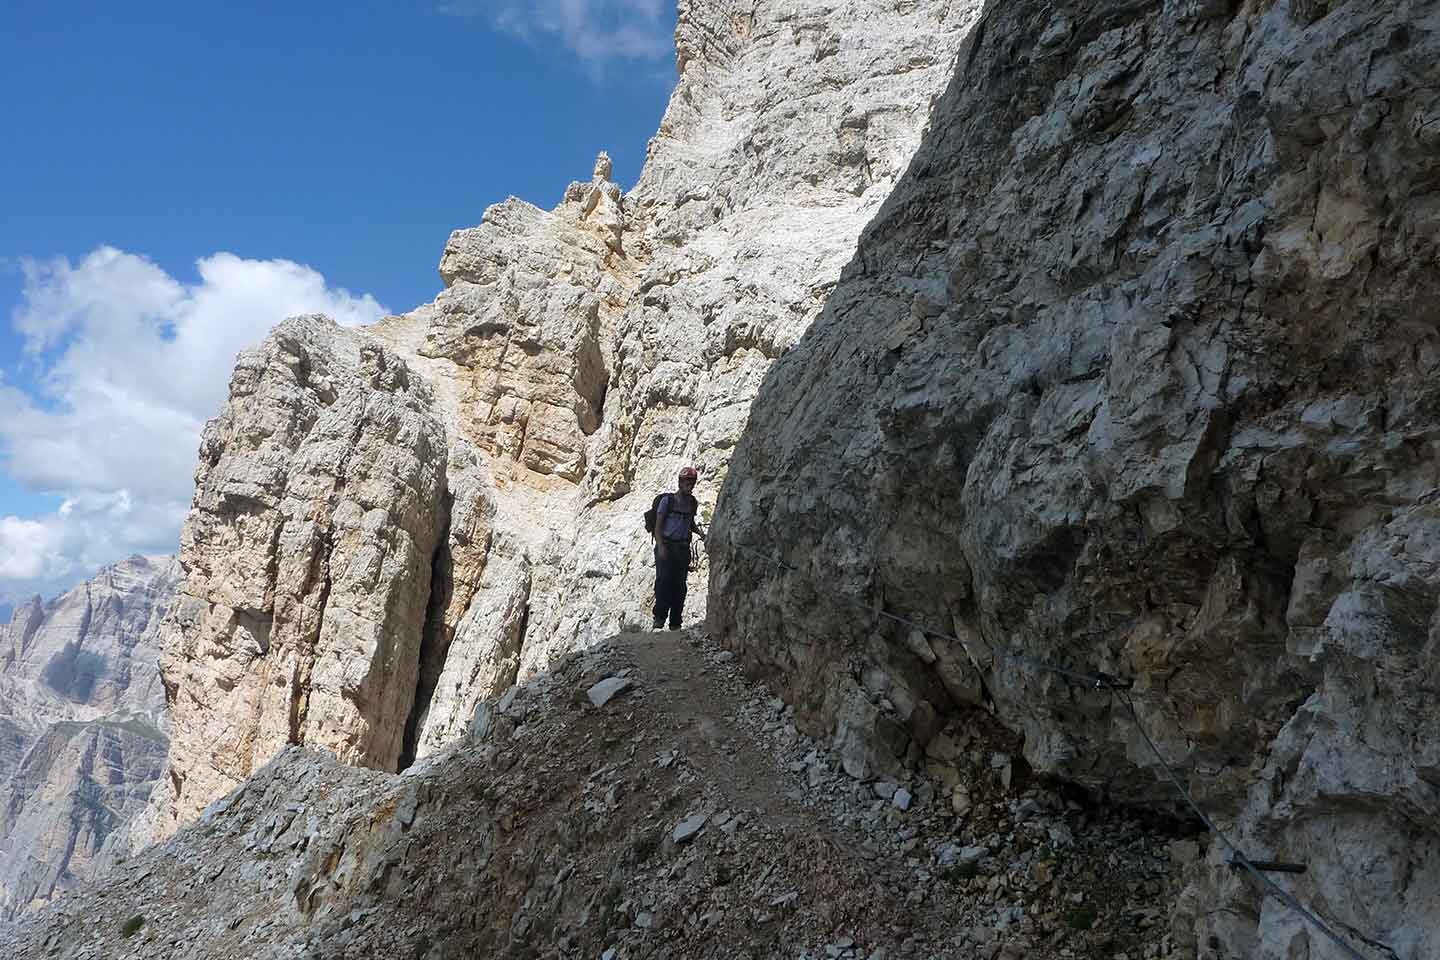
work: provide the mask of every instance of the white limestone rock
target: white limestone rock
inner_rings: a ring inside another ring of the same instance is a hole
[[[393,770],[399,761],[415,693],[432,563],[442,528],[446,438],[428,387],[397,356],[375,343],[324,318],[305,317],[283,322],[258,350],[240,356],[226,410],[204,430],[194,507],[182,533],[181,560],[187,575],[169,621],[161,666],[170,700],[172,740],[165,792],[157,799],[150,831],[163,836],[240,782],[289,743],[331,749],[342,762]]]
[[[260,351],[241,357],[227,410],[205,433],[196,500],[181,546],[188,577],[166,641],[165,673],[175,718],[168,791],[153,805],[152,834],[168,834],[289,742],[327,747],[345,761],[389,769],[466,735],[481,703],[575,650],[648,618],[654,569],[639,516],[685,462],[700,467],[701,524],[706,523],[748,406],[769,366],[816,318],[862,230],[903,170],[960,43],[979,16],[979,0],[934,7],[812,0],[734,11],[728,1],[683,3],[677,29],[681,76],[637,187],[627,195],[613,181],[607,156],[548,213],[516,199],[489,208],[479,226],[453,233],[439,263],[445,288],[434,302],[361,331],[339,330],[313,318],[286,321]],[[686,609],[692,623],[705,615],[704,558]]]
[[[433,385],[453,447],[464,441],[474,450],[472,480],[486,491],[488,542],[450,546],[486,584],[461,607],[458,590],[446,607],[446,658],[415,737],[420,756],[463,734],[478,704],[570,652],[649,619],[654,563],[638,517],[685,462],[700,467],[701,524],[705,525],[731,452],[745,425],[747,408],[771,362],[804,331],[919,139],[930,98],[939,92],[961,41],[978,17],[979,3],[897,9],[853,3],[763,6],[737,20],[725,3],[686,3],[680,12],[681,77],[639,183],[627,196],[610,179],[608,158],[599,158],[591,180],[573,183],[552,212],[513,199],[488,210],[480,226],[452,234],[439,267],[447,288],[433,303],[369,329]],[[687,602],[687,620],[705,616],[704,554]],[[815,51],[832,43],[839,53],[817,61]]]

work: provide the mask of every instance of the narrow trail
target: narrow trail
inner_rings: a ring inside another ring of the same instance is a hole
[[[20,958],[460,958],[886,958],[1153,958],[1173,955],[1163,919],[1171,892],[1170,838],[1118,813],[1092,810],[1028,779],[981,714],[943,735],[952,786],[918,776],[905,784],[853,782],[826,748],[797,730],[788,707],[742,673],[734,656],[695,632],[625,634],[566,660],[488,705],[467,739],[397,775],[345,768],[326,756],[291,748],[182,833],[0,936],[0,956]],[[601,680],[626,687],[598,707],[589,694]]]

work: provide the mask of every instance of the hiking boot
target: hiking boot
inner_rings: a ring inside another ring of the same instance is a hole
[[[669,630],[673,631],[677,631],[682,629],[681,624],[672,622],[669,626]]]
[[[665,622],[663,618],[654,620],[652,628],[654,630],[661,630],[665,627]]]

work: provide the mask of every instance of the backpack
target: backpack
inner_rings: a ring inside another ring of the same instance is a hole
[[[653,534],[657,520],[658,507],[663,499],[669,495],[669,493],[661,493],[655,497],[649,510],[646,511],[643,516],[645,529],[647,533]]]

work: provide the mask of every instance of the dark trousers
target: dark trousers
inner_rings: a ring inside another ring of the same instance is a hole
[[[655,604],[653,611],[654,622],[657,626],[667,619],[672,630],[680,628],[687,587],[690,548],[687,542],[666,541],[666,558],[661,560],[658,545],[654,549],[656,563]]]

